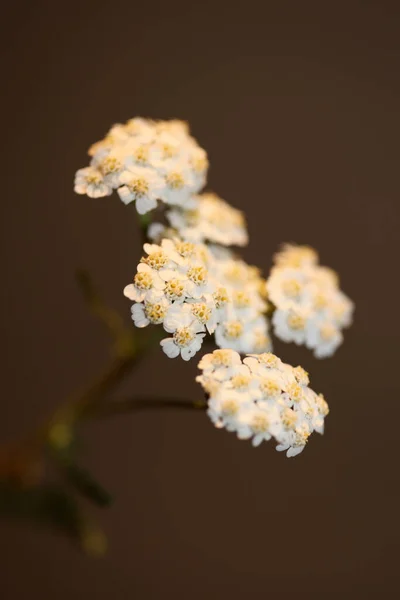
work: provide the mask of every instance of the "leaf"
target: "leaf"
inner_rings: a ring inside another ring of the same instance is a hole
[[[94,503],[103,508],[111,505],[113,500],[111,494],[96,481],[88,470],[78,465],[71,462],[62,465],[62,470],[68,482],[81,494]]]
[[[88,554],[99,555],[104,553],[106,549],[106,539],[102,531],[88,522],[79,507],[75,499],[60,486],[53,484],[45,484],[41,486],[25,488],[13,485],[7,482],[0,482],[0,516],[18,520],[29,521],[34,524],[54,529],[66,535],[81,546]]]
[[[0,485],[0,515],[12,518],[31,520],[42,525],[47,525],[62,530],[69,535],[74,538],[80,537],[80,533],[82,526],[82,520],[79,509],[74,499],[61,488],[54,485],[48,484],[37,487],[23,488],[7,483],[2,482]]]

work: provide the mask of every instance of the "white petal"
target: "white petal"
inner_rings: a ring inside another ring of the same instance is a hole
[[[180,353],[179,347],[176,345],[172,338],[166,338],[160,342],[160,346],[161,345],[164,352],[169,358],[173,358],[177,357]]]
[[[134,195],[132,194],[127,186],[123,186],[117,189],[117,191],[119,196],[123,203],[127,205],[128,204],[134,200]]]
[[[136,289],[134,285],[132,284],[130,284],[126,286],[123,291],[124,295],[131,300],[136,300]]]
[[[142,196],[136,199],[136,208],[138,213],[141,214],[145,214],[150,211],[156,208],[157,206],[157,201],[154,199],[147,196]]]

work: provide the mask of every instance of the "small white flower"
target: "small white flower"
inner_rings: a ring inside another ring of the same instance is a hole
[[[144,263],[140,263],[137,268],[137,272],[135,276],[132,284],[127,285],[124,289],[124,295],[131,300],[137,302],[141,302],[149,296],[150,291],[154,289],[163,290],[165,286],[165,284],[159,275],[148,265]]]
[[[174,161],[169,164],[167,164],[163,170],[164,176],[164,184],[161,198],[165,203],[173,205],[184,206],[188,201],[192,193],[194,183],[191,174],[188,169],[183,166],[181,166]]]
[[[250,354],[242,361],[250,368],[251,372],[262,377],[269,376],[269,372],[272,370],[276,370],[281,371],[283,368],[283,364],[280,358],[270,352],[267,352],[259,354]]]
[[[329,320],[319,321],[315,320],[308,323],[306,331],[306,346],[314,350],[314,353],[317,358],[324,358],[333,355],[337,348],[343,342],[343,335],[334,322]]]
[[[286,342],[294,342],[298,345],[304,344],[306,339],[306,328],[309,315],[309,310],[304,308],[291,305],[287,308],[283,309],[277,309],[274,313],[272,320],[275,335],[280,339]]]
[[[307,287],[307,276],[304,270],[291,268],[273,268],[267,282],[268,297],[274,305],[280,308],[296,303],[298,305],[303,305],[307,300],[309,295]]]
[[[87,167],[77,171],[75,178],[75,184],[74,189],[77,194],[85,194],[90,197],[95,198],[107,196],[112,193],[112,187],[106,182],[102,173],[94,167]]]
[[[281,441],[276,447],[276,451],[286,451],[286,456],[290,458],[296,456],[301,453],[304,449],[310,435],[311,431],[308,425],[304,422],[293,430],[288,431]]]
[[[211,296],[205,296],[203,301],[198,301],[189,303],[193,316],[203,325],[205,326],[209,334],[213,334],[214,333],[218,323],[218,312],[214,301]]]
[[[167,315],[164,321],[164,328],[168,333],[173,333],[173,337],[164,339],[160,343],[167,357],[174,358],[181,355],[182,359],[188,361],[201,347],[205,331],[204,326],[195,319],[191,313],[189,305],[175,305],[170,307]]]
[[[92,165],[99,169],[103,175],[105,180],[113,188],[120,186],[120,179],[121,175],[125,170],[125,165],[124,154],[120,149],[116,148],[117,149],[112,149],[108,152],[103,152],[93,158]]]
[[[225,349],[229,348],[238,352],[241,352],[242,346],[242,337],[246,331],[243,323],[237,319],[223,321],[217,328],[215,334],[215,339],[218,346]]]
[[[151,323],[157,325],[163,323],[170,305],[166,299],[156,290],[152,290],[147,297],[144,303],[136,303],[131,307],[132,319],[134,322],[136,327],[141,328],[145,327]]]
[[[135,201],[137,210],[139,214],[144,214],[157,207],[157,200],[161,195],[163,187],[163,182],[161,178],[150,169],[145,167],[135,166],[128,171],[124,171],[120,176],[120,183],[124,185],[118,189],[118,193],[122,201],[126,204]]]
[[[230,379],[237,370],[242,364],[240,356],[238,353],[230,349],[219,349],[210,354],[204,355],[199,363],[198,367],[203,371],[204,376],[208,377],[212,375],[216,380],[221,381]]]

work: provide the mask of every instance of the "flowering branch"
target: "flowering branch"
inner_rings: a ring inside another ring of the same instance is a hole
[[[138,215],[144,254],[137,265],[135,274],[124,290],[124,295],[132,301],[131,316],[137,330],[126,326],[120,315],[104,303],[86,270],[77,270],[76,278],[88,308],[104,325],[111,337],[114,357],[107,369],[85,389],[73,395],[38,429],[25,441],[0,450],[0,513],[22,517],[59,528],[91,553],[99,554],[105,551],[105,535],[83,515],[77,497],[83,496],[102,508],[111,504],[111,496],[77,460],[77,428],[82,422],[143,410],[205,410],[215,426],[236,433],[240,439],[251,439],[254,446],[273,438],[288,456],[300,455],[313,431],[323,434],[325,418],[329,411],[325,398],[310,388],[308,375],[303,368],[290,366],[271,353],[270,320],[276,337],[284,341],[306,346],[319,358],[331,356],[343,340],[342,328],[350,326],[354,303],[340,290],[338,278],[332,270],[318,264],[318,254],[307,246],[286,245],[274,257],[274,265],[266,281],[258,268],[247,264],[232,248],[245,246],[249,241],[244,214],[211,192],[200,191],[205,187],[208,165],[207,154],[190,134],[186,123],[174,120],[169,122],[132,119],[126,123],[113,126],[106,136],[89,149],[90,164],[76,173],[75,192],[96,198],[108,196],[115,190],[124,204],[134,203]],[[156,398],[135,397],[112,400],[110,394],[138,363],[156,341],[167,356],[188,361],[199,351],[207,338],[219,348],[202,357],[198,366],[202,373],[196,379],[203,387],[207,400],[181,400],[174,397]],[[47,482],[44,475],[46,462],[50,459],[62,483]],[[156,325],[154,333],[143,332],[150,325]],[[162,222],[154,222],[156,208]]]

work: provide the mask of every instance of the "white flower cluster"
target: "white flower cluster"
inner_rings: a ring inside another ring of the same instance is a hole
[[[236,256],[228,249],[212,246],[210,250],[214,258],[212,271],[216,289],[215,297],[221,308],[222,317],[215,331],[215,342],[221,348],[230,348],[242,354],[267,352],[272,349],[269,333],[269,324],[265,314],[268,307],[265,297],[265,281],[261,276],[258,268],[250,265]]]
[[[158,201],[171,205],[185,206],[190,204],[192,195],[197,193],[205,184],[208,165],[207,154],[189,134],[187,123],[180,121],[154,121],[135,117],[124,124],[117,124],[112,127],[104,139],[94,144],[89,150],[89,154],[92,158],[89,166],[77,171],[75,178],[75,192],[97,198],[110,195],[116,188],[122,201],[126,204],[135,201],[138,213],[143,214],[156,208]]]
[[[354,305],[348,297],[340,290],[337,274],[331,269],[318,265],[318,254],[312,249],[305,246],[286,245],[274,258],[275,263],[267,282],[267,290],[269,299],[276,309],[272,318],[275,336],[286,342],[294,342],[312,349],[317,358],[331,356],[343,340],[342,329],[351,325]]]
[[[132,284],[125,287],[124,294],[133,301],[132,318],[137,327],[144,327],[150,324],[162,324],[165,330],[172,335],[160,342],[164,351],[171,359],[180,355],[185,360],[189,360],[200,348],[206,333],[215,334],[217,346],[234,348],[242,353],[267,351],[270,347],[268,332],[268,323],[264,315],[266,304],[261,295],[261,290],[265,290],[265,283],[256,269],[239,260],[233,258],[229,251],[175,239],[163,239],[160,245],[144,244],[146,256],[142,258]]]
[[[197,377],[208,396],[208,415],[216,426],[236,433],[240,439],[252,439],[252,445],[257,446],[264,440],[275,439],[278,443],[276,450],[285,451],[289,458],[302,452],[312,432],[316,431],[322,434],[324,430],[324,419],[330,410],[322,395],[318,395],[308,387],[309,381],[308,374],[300,367],[293,368],[271,353],[267,353],[248,356],[242,361],[238,353],[232,350],[216,350],[204,356],[198,365],[203,374]]]
[[[209,242],[226,246],[245,246],[248,242],[246,222],[242,212],[232,207],[226,202],[213,193],[206,193],[192,197],[192,206],[183,210],[173,209],[167,212],[166,216],[171,226],[183,240],[195,242]]]

